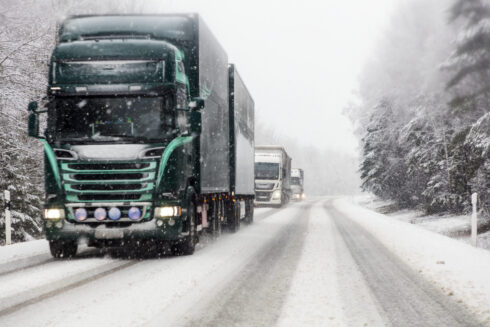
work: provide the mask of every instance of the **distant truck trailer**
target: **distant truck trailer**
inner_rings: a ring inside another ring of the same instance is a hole
[[[255,146],[255,201],[256,205],[282,206],[288,203],[291,197],[291,189],[290,185],[291,177],[291,159],[283,147],[274,145],[264,146]]]
[[[291,187],[292,199],[295,201],[299,201],[305,199],[304,186],[304,173],[303,169],[297,168],[293,168],[291,171]]]
[[[254,119],[255,115],[254,106],[254,101],[246,86],[238,72],[234,64],[229,64],[229,115],[230,119],[229,123],[230,131],[229,139],[230,143],[230,189],[233,200],[238,202],[238,213],[228,212],[227,217],[237,217],[238,222],[227,224],[230,230],[235,231],[240,225],[240,219],[248,224],[253,223],[253,216],[255,192],[254,187],[254,157],[255,153],[254,149],[255,145],[254,136]],[[234,205],[228,205],[227,210],[234,210]]]

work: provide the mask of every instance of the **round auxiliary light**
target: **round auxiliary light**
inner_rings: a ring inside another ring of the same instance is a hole
[[[101,221],[105,219],[107,215],[107,213],[106,209],[102,208],[97,208],[94,212],[94,216],[96,220]]]
[[[116,207],[113,207],[109,209],[108,215],[111,220],[118,220],[121,216],[121,211],[120,209]]]
[[[141,218],[141,212],[139,208],[135,207],[131,207],[128,212],[128,215],[131,220],[137,220]]]
[[[75,210],[75,219],[78,221],[83,221],[87,219],[88,215],[87,210],[84,208],[79,208]]]

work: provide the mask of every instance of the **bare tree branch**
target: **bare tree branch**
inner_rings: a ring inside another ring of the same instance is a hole
[[[23,43],[17,47],[12,51],[5,57],[0,62],[0,66],[14,54],[25,46],[41,38],[47,34],[45,33],[42,34],[37,36]]]

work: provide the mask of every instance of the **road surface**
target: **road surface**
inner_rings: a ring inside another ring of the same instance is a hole
[[[309,326],[478,326],[477,319],[452,297],[425,280],[420,273],[405,263],[362,227],[333,207],[331,199],[323,198],[292,204],[282,209],[257,209],[255,223],[250,226],[243,226],[237,234],[224,234],[216,241],[203,237],[194,256],[135,259],[113,252],[86,250],[73,260],[54,261],[37,252],[33,264],[20,269],[0,271],[0,326]]]

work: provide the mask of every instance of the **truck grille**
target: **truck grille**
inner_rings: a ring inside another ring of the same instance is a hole
[[[145,177],[148,177],[148,174],[142,174],[134,173],[132,174],[74,174],[73,177],[76,180],[84,181],[97,180],[139,180]]]
[[[141,196],[142,195],[136,194],[88,194],[86,195],[78,195],[78,199],[84,201],[84,202],[89,201],[130,201],[139,200]]]
[[[274,183],[255,183],[255,188],[259,190],[272,190],[274,187]]]
[[[120,201],[151,201],[155,183],[158,165],[155,161],[135,163],[133,162],[124,163],[91,162],[61,163],[61,170],[67,201],[72,203],[81,202]]]
[[[271,196],[271,192],[262,192],[258,191],[256,192],[255,193],[256,201],[260,202],[261,201],[270,201]]]
[[[104,190],[128,190],[139,189],[143,188],[146,184],[82,184],[80,185],[72,185],[72,188],[78,190],[91,190],[95,191]]]
[[[131,170],[148,168],[150,165],[150,163],[94,163],[87,163],[85,164],[68,164],[67,166],[71,169],[84,171],[85,170],[126,170],[131,169]]]

